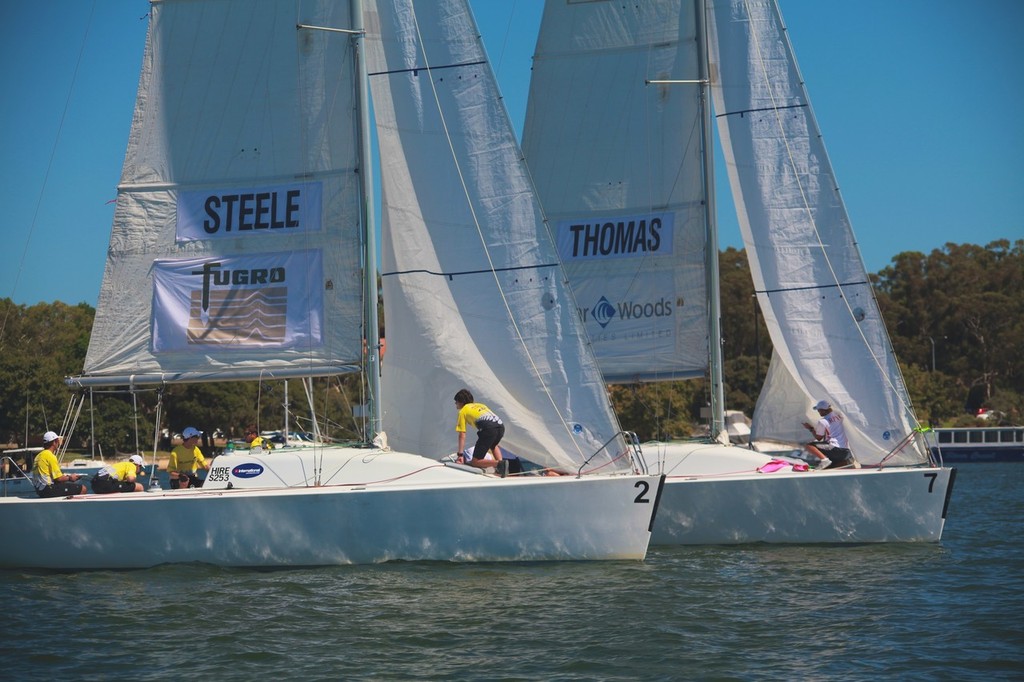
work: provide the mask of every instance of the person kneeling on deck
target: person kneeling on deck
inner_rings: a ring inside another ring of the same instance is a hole
[[[136,479],[141,475],[143,468],[143,460],[140,455],[134,454],[126,461],[106,466],[97,473],[92,479],[91,484],[93,492],[99,494],[104,494],[122,492],[142,492],[144,488]]]
[[[55,432],[48,431],[43,435],[44,449],[37,454],[33,462],[32,479],[35,488],[39,496],[44,498],[55,497],[62,497],[87,493],[86,485],[77,483],[80,476],[76,474],[64,474],[61,470],[55,453],[59,447],[61,439]]]
[[[833,411],[829,401],[821,400],[813,407],[821,417],[814,426],[806,422],[802,423],[814,436],[815,440],[805,446],[809,452],[820,458],[819,468],[824,469],[831,466],[835,468],[849,466],[859,469],[859,465],[855,460],[849,447],[849,442],[843,426],[843,416]]]
[[[475,402],[472,393],[464,387],[456,393],[454,400],[458,414],[456,429],[458,433],[458,442],[457,453],[462,453],[465,448],[467,422],[473,424],[477,429],[477,440],[470,459],[464,463],[482,469],[494,467],[501,476],[506,477],[508,470],[508,461],[503,461],[501,451],[498,445],[504,435],[505,429],[502,420],[485,405]],[[493,451],[494,461],[484,459],[489,450]]]

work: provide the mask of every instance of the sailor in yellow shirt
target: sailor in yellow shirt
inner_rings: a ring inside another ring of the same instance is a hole
[[[140,476],[143,468],[143,460],[140,455],[134,454],[126,461],[106,466],[95,475],[91,482],[93,493],[102,494],[125,492],[141,492],[144,488],[136,479]]]
[[[273,445],[271,441],[265,439],[258,435],[257,427],[250,425],[246,430],[246,440],[249,444],[250,450],[256,449],[260,449],[268,451],[273,449]]]
[[[507,476],[508,462],[503,460],[499,444],[505,432],[505,428],[502,420],[485,405],[475,402],[472,393],[464,387],[458,391],[454,398],[458,414],[456,429],[458,433],[458,443],[457,454],[465,450],[466,430],[467,423],[473,424],[477,429],[477,441],[473,449],[472,458],[464,462],[472,466],[483,469],[495,467],[502,477]],[[485,459],[489,450],[493,452],[494,461]]]
[[[167,468],[171,488],[176,489],[194,487],[201,487],[202,483],[196,473],[199,468],[209,469],[209,465],[206,461],[198,444],[202,432],[193,427],[187,427],[182,431],[183,443],[173,448],[168,461]]]
[[[38,495],[45,498],[54,497],[62,497],[87,493],[86,485],[77,483],[80,476],[76,474],[64,474],[60,468],[55,452],[59,447],[61,438],[54,432],[48,431],[43,435],[44,449],[35,456],[32,471],[32,479]]]

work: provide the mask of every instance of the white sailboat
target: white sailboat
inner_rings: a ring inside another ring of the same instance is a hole
[[[397,440],[422,446],[405,453],[383,447],[384,433],[364,448],[331,446],[216,457],[202,489],[41,499],[0,499],[0,567],[133,568],[172,562],[198,562],[234,566],[314,565],[402,560],[498,561],[503,560],[643,559],[663,478],[633,473],[628,446],[614,423],[593,358],[581,352],[580,335],[532,196],[522,190],[523,170],[465,154],[488,149],[511,155],[515,140],[496,98],[492,75],[464,0],[379,0],[366,13],[381,96],[384,193],[390,209],[405,206],[410,213],[385,225],[388,261],[400,268],[418,267],[410,249],[429,249],[434,223],[478,217],[480,244],[456,266],[489,274],[463,278],[445,256],[429,286],[441,300],[409,321],[389,320],[399,399],[388,399],[382,424],[377,382],[375,241],[371,209],[363,13],[360,1],[165,0],[153,3],[144,64],[118,199],[105,275],[84,375],[71,381],[84,386],[319,376],[359,369],[366,334],[374,432],[393,423]],[[465,383],[507,419],[510,442],[542,463],[572,471],[567,476],[500,478],[436,460],[455,446],[453,394]],[[428,130],[396,132],[390,125],[409,102],[430,122],[458,123],[472,148],[454,143],[444,159],[433,158]],[[399,198],[423,182],[442,195],[451,212],[438,212],[438,199]],[[442,177],[420,180],[436,168],[459,168],[461,180],[453,190]],[[392,61],[398,41],[409,47],[412,70],[401,73]],[[435,424],[426,424],[401,401],[438,409]],[[479,311],[488,334],[462,318]],[[429,344],[445,347],[433,358],[418,354]],[[400,373],[405,355],[423,364]],[[497,293],[509,300],[506,308],[490,309]],[[412,309],[432,304],[428,295],[406,304]],[[406,217],[419,237],[405,240]],[[505,209],[489,201],[513,199]]]
[[[723,412],[710,102],[712,98],[757,294],[777,353],[755,413],[752,439],[774,439],[794,446],[808,437],[799,424],[812,420],[812,404],[827,397],[844,417],[861,469],[760,472],[772,457],[713,439],[702,443],[645,443],[647,460],[661,462],[668,477],[652,542],[674,544],[933,541],[940,540],[955,471],[935,464],[924,446],[843,206],[776,3],[738,0],[653,0],[642,3],[546,3],[536,50],[523,147],[604,375],[612,382],[667,380],[710,374],[713,435],[724,441]]]

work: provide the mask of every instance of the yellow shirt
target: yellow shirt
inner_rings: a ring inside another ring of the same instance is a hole
[[[478,421],[489,421],[501,424],[501,420],[485,405],[478,403],[470,403],[463,406],[459,411],[455,430],[458,432],[465,432],[467,422],[478,428]]]
[[[63,475],[56,457],[50,449],[45,449],[36,455],[34,460],[32,472],[33,482],[36,488],[40,490],[51,485]]]
[[[139,474],[136,465],[130,461],[126,461],[106,466],[99,472],[99,475],[107,475],[119,481],[126,481],[130,478],[135,478]]]
[[[195,445],[191,451],[183,445],[178,445],[173,448],[170,455],[167,466],[167,472],[195,473],[199,467],[206,468],[205,459],[199,447]]]
[[[254,448],[261,447],[267,450],[273,449],[273,445],[271,441],[265,440],[260,436],[256,436],[249,444],[250,448]]]

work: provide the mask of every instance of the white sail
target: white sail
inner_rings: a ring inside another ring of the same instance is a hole
[[[700,52],[696,9],[680,12],[680,2],[659,0],[625,5],[609,2],[546,2],[536,50],[523,141],[524,152],[602,370],[610,383],[702,377],[708,365],[708,296],[704,265],[707,245],[706,196],[702,170],[702,138],[699,75]],[[647,85],[648,80],[678,82]]]
[[[452,452],[456,446],[454,394],[464,386],[506,422],[505,447],[536,463],[575,470],[611,472],[630,466],[601,375],[587,344],[552,241],[548,234],[519,149],[471,14],[464,0],[377,0],[368,15],[368,65],[381,158],[382,194],[382,276],[388,344],[382,367],[383,416],[391,446],[437,456]]]
[[[709,0],[711,64],[717,77],[712,80],[715,109],[730,182],[757,295],[775,350],[772,368],[755,411],[752,439],[792,440],[794,428],[814,414],[810,407],[820,399],[828,400],[843,415],[852,450],[863,464],[876,464],[898,450],[888,463],[925,461],[926,454],[916,441],[898,448],[905,438],[912,438],[916,419],[851,229],[851,225],[776,3],[739,0]],[[793,399],[796,387],[802,392],[802,401]]]
[[[296,23],[341,27],[349,23],[349,3],[212,0],[205,2],[155,2],[126,157],[119,189],[106,267],[82,382],[113,383],[242,378],[268,374],[280,376],[315,375],[358,369],[362,353],[359,192],[353,55],[348,44],[324,32],[296,32]]]

